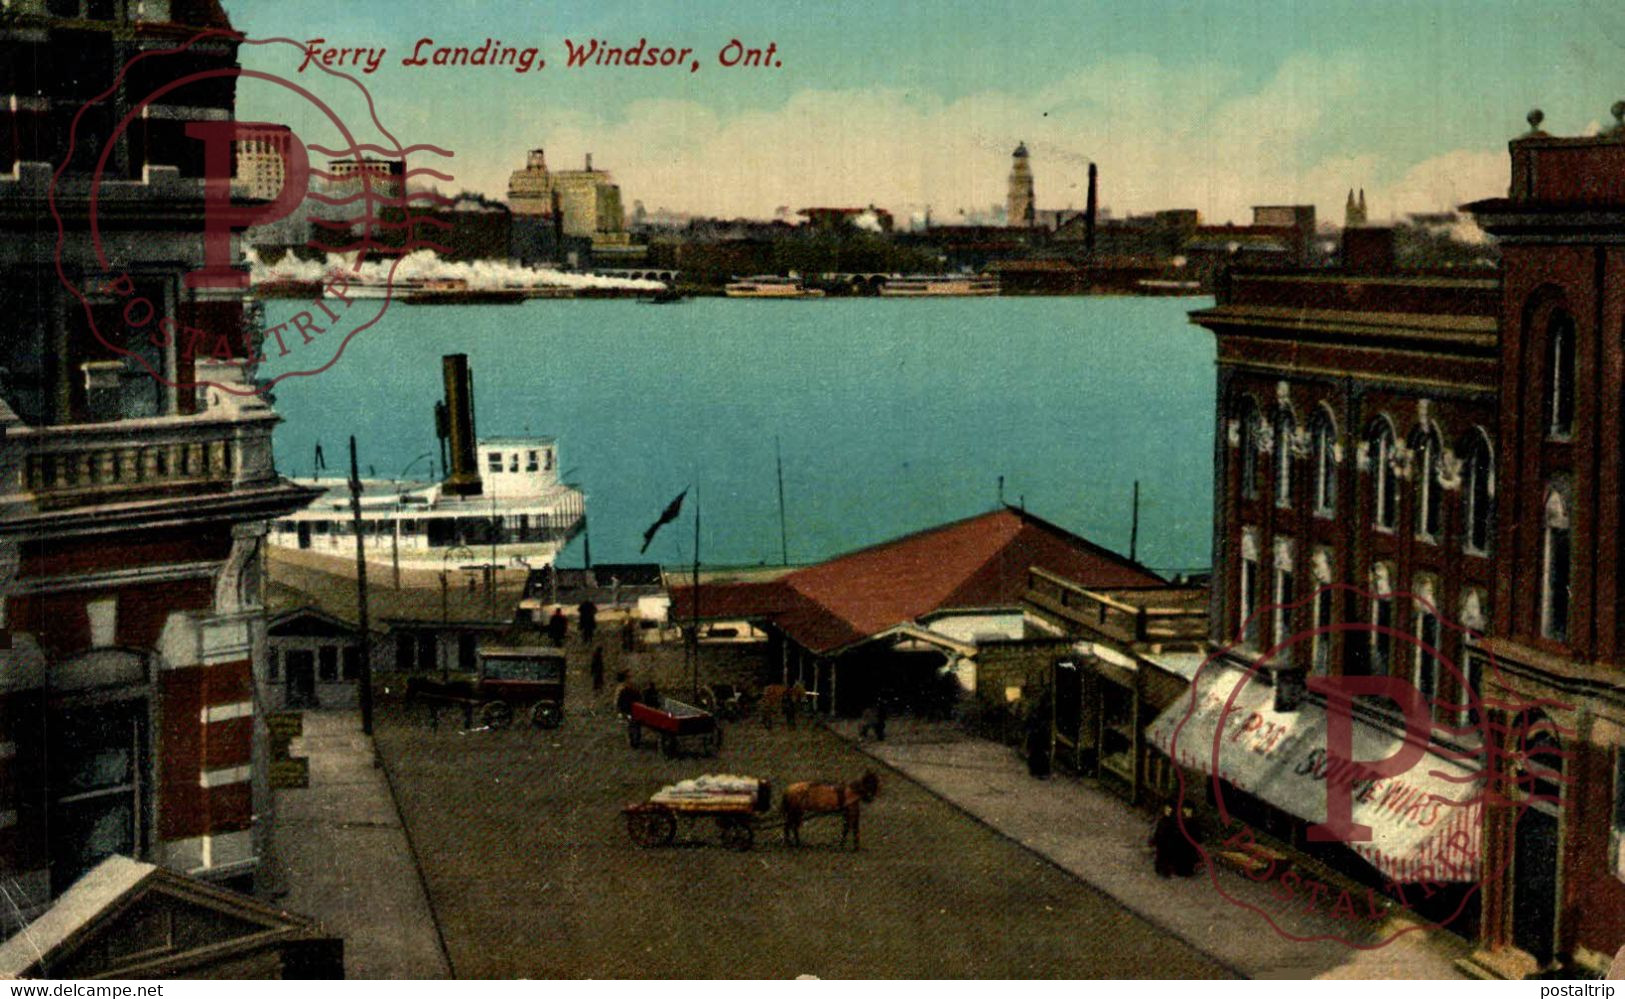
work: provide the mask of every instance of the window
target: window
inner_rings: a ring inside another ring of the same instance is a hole
[[[1373,524],[1380,529],[1393,530],[1397,521],[1398,499],[1398,480],[1396,466],[1395,436],[1391,424],[1385,419],[1380,419],[1373,427],[1368,439],[1368,452],[1371,465],[1373,488]]]
[[[1278,538],[1275,543],[1275,556],[1273,598],[1274,604],[1271,645],[1277,647],[1284,645],[1288,639],[1291,627],[1291,604],[1295,592],[1294,579],[1293,546],[1291,540]],[[1288,661],[1279,665],[1291,665]]]
[[[1415,653],[1412,683],[1428,702],[1430,708],[1438,693],[1439,679],[1438,653],[1441,636],[1439,619],[1433,608],[1421,601],[1417,601],[1415,633],[1417,644]]]
[[[338,648],[333,645],[322,645],[318,651],[318,679],[322,682],[336,682],[338,675]]]
[[[418,669],[427,671],[438,667],[437,643],[435,633],[430,631],[424,631],[417,636],[417,653]]]
[[[1477,554],[1487,554],[1490,550],[1493,534],[1494,471],[1490,446],[1483,430],[1475,430],[1464,447],[1463,468],[1463,493],[1465,508],[1465,545],[1468,551]]]
[[[1551,319],[1547,328],[1549,370],[1547,374],[1547,400],[1548,436],[1554,438],[1568,438],[1573,432],[1575,392],[1575,327],[1572,319],[1565,312],[1558,312]]]
[[[1283,410],[1277,422],[1275,473],[1276,471],[1275,500],[1277,507],[1288,508],[1292,505],[1292,441],[1296,431],[1295,421],[1290,412]]]
[[[273,648],[268,651],[268,677],[271,682],[279,682],[281,678],[281,673],[280,656],[277,649]]]
[[[1335,425],[1330,415],[1324,408],[1315,414],[1311,429],[1314,470],[1314,510],[1319,515],[1329,517],[1333,515],[1336,502],[1337,469]]]
[[[509,472],[514,473],[518,473],[520,466],[520,455],[518,451],[511,453],[510,457]]]
[[[1238,629],[1241,636],[1241,643],[1244,648],[1256,648],[1258,641],[1258,623],[1256,619],[1259,593],[1259,556],[1256,532],[1249,529],[1243,533],[1242,554],[1239,582]]]
[[[1419,434],[1414,440],[1413,447],[1416,473],[1415,512],[1417,536],[1423,540],[1436,541],[1441,528],[1441,505],[1443,490],[1439,482],[1441,447],[1440,439],[1434,431],[1429,430]]]
[[[1518,728],[1519,761],[1515,777],[1516,785],[1531,805],[1561,806],[1562,796],[1564,751],[1555,726],[1542,712],[1535,710],[1520,716]]]
[[[1569,515],[1562,495],[1556,488],[1549,488],[1546,497],[1541,586],[1541,633],[1545,638],[1566,642],[1569,632],[1571,569],[1571,543]]]
[[[360,647],[352,645],[342,648],[342,679],[347,682],[353,682],[359,679],[360,673]]]
[[[405,672],[413,670],[413,655],[414,645],[412,635],[400,631],[396,636],[396,669]]]
[[[1373,626],[1366,644],[1366,660],[1358,670],[1368,675],[1392,675],[1393,632],[1395,623],[1395,610],[1392,592],[1393,569],[1389,563],[1379,563],[1373,568],[1371,588],[1373,595],[1370,611],[1370,621]]]
[[[1487,595],[1481,590],[1469,588],[1463,596],[1461,610],[1458,617],[1463,630],[1462,641],[1460,687],[1457,692],[1457,724],[1461,726],[1476,726],[1481,723],[1480,704],[1482,665],[1480,657],[1474,647],[1487,625]]]
[[[554,452],[550,449],[545,450],[545,469],[551,471],[554,466]]]
[[[537,451],[531,450],[527,454],[526,472],[537,472],[539,469],[539,457]]]
[[[488,453],[488,471],[491,473],[500,473],[502,470],[502,457],[500,452],[492,451]]]
[[[1243,498],[1253,499],[1257,498],[1259,413],[1256,406],[1250,398],[1243,401],[1238,419],[1239,429],[1238,440],[1240,476],[1240,491]]]
[[[1317,588],[1312,605],[1312,627],[1314,634],[1311,640],[1311,668],[1314,675],[1328,676],[1333,637],[1329,629],[1334,625],[1336,592],[1332,587],[1331,552],[1329,548],[1321,548],[1315,552],[1312,562],[1313,579]]]

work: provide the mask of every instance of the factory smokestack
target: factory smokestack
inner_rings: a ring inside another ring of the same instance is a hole
[[[455,496],[477,496],[483,493],[483,485],[477,466],[472,378],[466,353],[443,356],[445,405],[450,464],[449,473],[443,482],[443,492]]]
[[[1090,162],[1088,169],[1088,182],[1085,225],[1086,248],[1090,253],[1094,251],[1096,242],[1097,204],[1097,186],[1098,180],[1096,163]]]

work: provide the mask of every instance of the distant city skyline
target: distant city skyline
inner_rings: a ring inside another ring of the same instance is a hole
[[[374,94],[380,116],[404,142],[433,142],[456,150],[456,186],[504,197],[507,177],[537,145],[559,166],[578,166],[588,153],[621,184],[626,202],[692,214],[770,218],[780,206],[873,204],[893,210],[903,226],[927,207],[941,223],[1004,202],[1011,152],[1019,141],[1029,146],[1039,210],[1083,206],[1088,161],[1100,164],[1102,206],[1119,215],[1177,207],[1197,208],[1210,222],[1247,221],[1253,204],[1310,203],[1323,220],[1340,221],[1348,189],[1365,188],[1373,222],[1495,195],[1505,189],[1505,142],[1525,129],[1523,115],[1537,105],[1555,134],[1578,134],[1609,125],[1608,107],[1625,93],[1618,57],[1625,46],[1625,9],[1590,0],[1559,6],[1504,3],[1171,3],[1086,9],[1048,0],[1025,4],[1018,15],[983,4],[944,2],[923,13],[904,4],[840,1],[817,8],[734,9],[720,2],[663,7],[568,0],[542,8],[469,3],[433,8],[365,0],[343,5],[297,0],[272,5],[226,0],[235,25],[251,37],[325,38],[328,45],[386,47],[374,73],[355,73]],[[692,48],[701,68],[566,67],[566,39]],[[520,75],[510,67],[402,66],[423,36],[439,45],[537,47],[548,68]],[[262,86],[244,83],[239,116],[317,127],[308,111]],[[716,54],[731,38],[779,52],[780,68],[722,68]],[[244,65],[277,73],[296,69],[292,48],[245,47]]]

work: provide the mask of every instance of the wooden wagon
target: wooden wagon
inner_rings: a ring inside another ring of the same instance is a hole
[[[723,733],[716,716],[702,709],[665,696],[658,707],[639,702],[631,704],[628,720],[628,743],[634,748],[641,747],[646,729],[657,738],[662,752],[668,757],[676,757],[688,747],[696,746],[707,755],[713,755],[722,747]]]
[[[626,806],[623,810],[630,838],[638,847],[651,848],[671,845],[675,840],[680,820],[691,824],[708,819],[715,819],[721,844],[731,849],[743,851],[750,849],[762,815],[770,810],[772,802],[771,785],[765,780],[727,775],[708,775],[663,788],[645,802]]]

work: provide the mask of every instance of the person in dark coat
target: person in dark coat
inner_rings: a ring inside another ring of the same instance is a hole
[[[547,624],[547,631],[550,639],[555,646],[562,647],[565,643],[568,631],[568,622],[561,607],[555,609]]]
[[[593,692],[601,692],[604,685],[605,667],[603,651],[601,647],[594,647],[590,667]]]
[[[662,703],[661,696],[652,677],[646,684],[644,688],[640,700],[646,705],[652,708],[659,709]]]
[[[1181,828],[1181,816],[1176,815],[1172,806],[1164,806],[1153,828],[1149,841],[1153,849],[1155,872],[1162,877],[1188,877],[1195,874],[1199,863],[1200,854],[1191,838],[1194,834],[1194,817],[1189,809],[1182,810],[1184,828]]]
[[[593,642],[596,630],[596,618],[598,607],[589,599],[583,601],[578,607],[578,621],[583,643],[588,645]]]
[[[637,642],[637,623],[630,613],[623,620],[621,631],[621,642],[623,651],[631,652],[636,650]]]
[[[629,674],[624,671],[617,674],[619,685],[616,695],[615,701],[617,712],[624,717],[630,717],[632,705],[640,700],[640,696],[635,686],[631,683]]]

